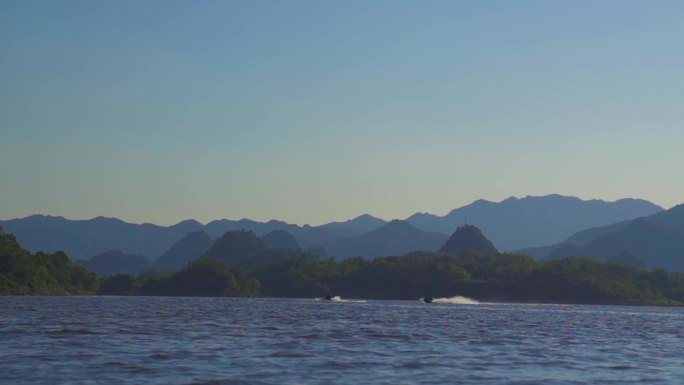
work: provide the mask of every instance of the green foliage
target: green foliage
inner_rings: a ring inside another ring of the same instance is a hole
[[[535,262],[527,257],[512,255],[499,255],[497,259],[490,256],[477,256],[469,254],[458,256],[442,253],[428,253],[423,252],[409,254],[402,257],[384,257],[366,261],[360,257],[348,259],[338,263],[331,260],[327,261],[285,260],[278,264],[255,271],[254,275],[262,282],[262,294],[274,296],[318,296],[327,291],[350,297],[413,299],[427,295],[456,295],[466,286],[472,285],[473,274],[505,277],[509,274],[503,270],[507,268],[514,272],[530,270],[530,265]],[[488,268],[488,274],[483,273]],[[465,267],[470,267],[472,272]]]
[[[317,261],[318,257],[310,253],[303,251],[300,249],[268,249],[249,258],[243,259],[235,263],[230,264],[233,266],[239,266],[250,271],[258,268],[262,268],[271,265],[284,261],[296,259],[311,261]]]
[[[368,261],[358,257],[339,262],[310,260],[299,258],[285,260],[257,270],[252,274],[262,282],[262,295],[289,297],[314,297],[329,293],[349,297],[401,299],[415,299],[425,295],[436,296],[464,295],[481,300],[536,302],[608,304],[645,304],[676,305],[684,302],[684,274],[670,274],[661,270],[647,271],[628,266],[602,262],[589,258],[572,258],[542,262],[538,262],[528,256],[513,254],[477,254],[470,252],[455,255],[443,253],[418,252],[399,257],[384,257]]]
[[[674,304],[675,300],[669,298],[659,289],[658,285],[669,286],[667,282],[668,277],[658,277],[658,271],[650,272],[624,265],[601,262],[589,257],[574,257],[541,263],[539,268],[530,274],[524,284],[518,284],[519,291],[534,299],[540,301],[627,304]],[[535,287],[540,289],[532,291]]]
[[[234,230],[227,232],[213,244],[211,248],[204,254],[204,257],[214,258],[231,265],[244,263],[253,257],[267,250],[269,245],[262,239],[256,236],[253,232],[245,230]]]
[[[134,295],[140,287],[138,280],[133,276],[125,274],[120,274],[104,278],[98,294],[107,295]]]
[[[5,234],[0,227],[0,294],[88,294],[96,292],[99,288],[100,280],[95,274],[82,267],[73,264],[66,254],[59,252],[52,254],[40,253],[32,254],[20,247],[13,235]]]
[[[235,267],[230,268],[218,260],[209,258],[199,260],[186,266],[183,270],[169,277],[162,285],[166,287],[168,295],[197,296],[242,296],[257,295],[259,286],[258,281],[247,277],[246,273],[243,269]]]
[[[151,276],[142,276],[137,278],[127,275],[119,275],[105,278],[99,294],[112,295],[151,295],[174,296],[201,296],[212,297],[235,296],[254,296],[259,294],[259,282],[249,276],[244,269],[237,267],[228,267],[220,261],[212,258],[203,258],[188,265],[180,271],[167,277]]]
[[[324,260],[300,250],[269,249],[253,252],[259,245],[252,234],[234,233],[234,249],[241,256],[228,265],[215,258],[205,257],[187,265],[183,270],[171,275],[147,275],[143,276],[117,275],[101,279],[84,268],[73,264],[64,253],[30,253],[21,248],[14,237],[0,231],[0,294],[90,294],[96,292],[111,295],[232,296],[318,297],[327,293],[349,297],[400,299],[416,299],[422,296],[445,296],[462,295],[481,300],[570,303],[683,305],[684,301],[684,274],[667,272],[661,269],[649,271],[619,263],[601,262],[591,258],[570,258],[538,262],[527,256],[514,254],[480,254],[469,252],[457,254],[422,252],[411,253],[401,257],[385,257],[368,260],[358,257],[342,261]]]

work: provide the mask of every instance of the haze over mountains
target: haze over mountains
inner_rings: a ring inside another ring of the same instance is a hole
[[[406,221],[398,220],[393,220],[378,228],[356,237],[343,239],[327,247],[328,253],[338,259],[342,259],[357,256],[363,256],[369,258],[392,255],[402,255],[412,251],[424,250],[431,251],[437,250],[448,238],[445,234],[421,230]]]
[[[590,256],[600,259],[606,260],[618,257],[624,258],[629,257],[634,260],[635,264],[641,264],[647,268],[662,268],[673,271],[684,271],[684,205],[678,205],[668,210],[632,220],[622,221],[606,226],[587,229],[574,234],[564,241],[553,245],[523,249],[522,252],[541,259],[554,259],[572,256]]]
[[[34,215],[29,217],[4,221],[0,221],[0,225],[6,232],[13,233],[27,250],[43,251],[52,250],[66,252],[72,259],[83,259],[112,250],[118,250],[128,254],[139,254],[155,259],[167,250],[172,245],[190,232],[194,231],[203,230],[204,226],[199,222],[192,220],[187,220],[171,226],[165,227],[152,224],[131,224],[115,218],[98,217],[87,220],[71,220],[56,216]]]
[[[647,201],[638,199],[623,199],[613,202],[598,200],[586,200],[558,195],[546,195],[548,196],[518,198],[512,197],[498,203],[482,200],[476,201],[469,205],[455,209],[444,216],[420,213],[413,215],[406,220],[421,229],[449,234],[457,227],[465,223],[466,217],[468,222],[477,226],[489,237],[500,250],[510,251],[534,245],[547,244],[566,237],[570,234],[587,228],[611,224],[620,221],[648,215],[661,211],[661,207]]]
[[[190,233],[202,231],[211,239],[217,239],[230,230],[248,229],[261,237],[271,232],[271,242],[286,242],[294,245],[287,232],[302,249],[309,249],[322,256],[341,258],[358,255],[370,257],[421,250],[436,251],[465,219],[481,229],[499,250],[507,251],[535,245],[556,243],[581,230],[603,226],[661,212],[662,208],[650,202],[636,199],[625,199],[614,202],[594,200],[585,201],[572,197],[551,195],[539,197],[510,198],[498,203],[481,200],[454,210],[444,216],[420,213],[413,215],[404,221],[386,221],[366,214],[347,221],[333,222],[319,226],[301,226],[276,220],[261,222],[245,219],[235,221],[225,219],[213,221],[205,225],[193,220],[188,220],[167,227],[150,224],[130,224],[114,218],[99,217],[88,220],[70,220],[60,217],[36,215],[26,218],[0,221],[6,232],[15,234],[20,242],[30,251],[64,251],[74,259],[85,259],[115,249],[126,255],[144,255],[153,261],[165,254],[156,265],[161,266],[170,263],[174,266],[193,256],[182,257],[169,249]],[[188,248],[194,256],[207,244],[205,236],[176,249]]]
[[[161,269],[178,270],[197,258],[207,251],[212,245],[212,240],[206,232],[200,230],[189,233],[175,244],[155,261],[155,266]]]
[[[114,250],[99,254],[88,259],[83,259],[75,261],[77,264],[81,265],[98,274],[103,275],[126,274],[137,275],[143,272],[150,267],[150,262],[148,258],[142,255],[133,255],[125,254],[117,250]]]

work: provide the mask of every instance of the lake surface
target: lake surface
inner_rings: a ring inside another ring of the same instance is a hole
[[[497,304],[424,304],[418,301],[369,301],[364,304],[294,299],[239,299],[124,297],[0,297],[0,381],[4,384],[307,384],[389,384],[434,383],[521,384],[682,383],[684,376],[684,308]]]

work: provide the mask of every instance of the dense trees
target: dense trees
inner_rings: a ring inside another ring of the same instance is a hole
[[[117,275],[105,278],[99,293],[107,295],[137,295],[190,296],[221,297],[226,296],[255,296],[259,294],[259,282],[255,279],[248,276],[246,271],[239,267],[228,267],[217,259],[209,258],[203,258],[189,264],[179,272],[166,276],[142,276],[135,278],[129,275]]]
[[[229,267],[217,260],[208,258],[199,260],[188,265],[180,271],[159,282],[158,287],[143,287],[142,294],[155,294],[189,296],[253,296],[259,294],[259,282],[252,278],[248,277],[246,271],[238,267]]]
[[[425,252],[410,253],[401,257],[385,257],[368,260],[358,257],[342,261],[324,260],[300,250],[276,249],[262,249],[260,242],[252,245],[245,233],[233,234],[232,245],[244,255],[231,259],[226,247],[220,255],[231,264],[206,255],[176,273],[163,276],[144,276],[114,275],[103,279],[82,267],[74,265],[64,253],[47,254],[41,253],[32,254],[23,249],[12,235],[5,234],[0,228],[0,294],[78,294],[139,295],[221,296],[319,297],[327,293],[349,297],[388,299],[415,299],[422,296],[442,296],[463,295],[486,301],[506,301],[610,304],[647,304],[684,305],[684,274],[667,272],[661,269],[644,270],[619,260],[614,263],[598,261],[588,257],[541,261],[519,254],[482,254],[467,252],[458,254]]]
[[[204,257],[214,258],[228,264],[240,264],[265,251],[269,248],[267,242],[262,239],[257,237],[253,232],[246,230],[233,230],[225,233],[221,238],[217,239],[204,255]]]
[[[39,253],[31,254],[20,246],[13,235],[5,234],[0,227],[0,294],[83,294],[94,293],[99,288],[99,279],[97,275],[82,267],[74,265],[66,254],[59,252],[53,254]]]
[[[331,261],[315,261],[298,259],[284,260],[257,270],[252,273],[262,284],[261,294],[271,296],[318,296],[328,292],[343,296],[352,297],[398,299],[415,299],[424,295],[439,296],[465,295],[479,300],[500,301],[610,304],[659,304],[672,305],[684,303],[684,274],[672,274],[659,270],[648,271],[620,264],[606,263],[590,258],[576,258],[539,262],[527,256],[512,254],[481,254],[467,253],[456,255],[441,253],[413,253],[402,257],[385,257],[368,261],[360,258],[352,258],[339,263]]]

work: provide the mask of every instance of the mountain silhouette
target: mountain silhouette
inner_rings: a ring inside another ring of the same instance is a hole
[[[576,256],[588,256],[588,253],[582,246],[574,244],[565,244],[560,247],[552,251],[548,254],[547,259],[558,259]]]
[[[582,246],[587,255],[603,259],[608,259],[620,253],[627,252],[643,260],[645,267],[650,268],[658,267],[673,271],[684,271],[684,231],[674,227],[669,227],[645,218],[639,218],[620,230],[595,239]]]
[[[356,230],[362,233],[374,230],[386,224],[387,222],[381,219],[368,214],[364,214],[351,219],[346,221],[340,222],[332,222],[319,226],[321,228],[340,228]]]
[[[275,230],[263,236],[262,239],[267,242],[268,246],[275,249],[298,249],[299,245],[297,241],[293,235],[287,231],[283,230]]]
[[[642,262],[646,268],[654,268],[658,267],[673,271],[684,271],[684,204],[665,211],[630,221],[624,221],[601,227],[589,229],[574,234],[565,241],[554,245],[524,249],[520,251],[539,258],[547,258],[551,259],[572,256],[582,255],[607,260],[626,253]]]
[[[189,232],[200,230],[204,227],[199,222],[191,220],[181,222],[175,225],[166,227],[150,224],[131,224],[115,218],[99,217],[87,220],[70,220],[62,217],[35,215],[30,217],[0,222],[5,231],[14,234],[24,247],[32,252],[44,251],[50,253],[61,251],[66,252],[72,259],[82,259],[111,250],[119,250],[126,254],[140,254],[156,258]]]
[[[363,214],[347,221],[327,223],[319,226],[305,226],[299,231],[293,233],[301,247],[309,249],[325,249],[329,248],[335,243],[343,239],[348,238],[356,237],[383,226],[386,222],[383,220],[368,214]]]
[[[321,248],[326,249],[335,243],[343,239],[348,238],[356,237],[364,234],[361,230],[350,228],[323,225],[322,226],[310,227],[302,229],[301,231],[293,234],[300,246],[307,249],[314,248]]]
[[[175,271],[179,270],[209,250],[212,244],[212,240],[206,232],[202,231],[195,231],[189,233],[175,244],[154,262],[155,267]]]
[[[118,250],[113,250],[96,255],[89,259],[82,259],[75,262],[98,274],[108,276],[108,275],[125,274],[138,275],[150,267],[150,262],[148,258],[142,255],[135,255],[125,254]]]
[[[356,237],[344,239],[330,246],[328,254],[340,259],[357,256],[368,258],[373,258],[381,256],[398,256],[413,251],[435,251],[443,244],[447,237],[443,234],[420,230],[406,221],[398,220],[393,220],[378,228]]]
[[[148,255],[155,259],[159,258],[190,232],[203,230],[212,238],[217,238],[231,230],[249,230],[260,236],[265,235],[276,230],[284,230],[293,235],[300,246],[308,248],[319,248],[336,242],[345,238],[361,235],[364,228],[371,228],[384,221],[368,215],[363,215],[346,222],[333,222],[319,226],[300,226],[276,220],[261,222],[248,219],[234,220],[223,219],[210,222],[206,226],[194,220],[183,221],[173,226],[164,226],[128,223],[115,218],[99,217],[87,220],[72,220],[61,217],[38,215],[0,222],[7,232],[14,234],[27,250],[34,252],[42,251],[50,253],[63,251],[74,259],[83,259],[112,250],[120,250],[126,254],[137,254]]]
[[[644,268],[645,266],[644,260],[628,252],[622,252],[607,259],[608,262],[616,264],[638,268]]]
[[[365,214],[346,221],[331,222],[318,226],[298,225],[276,220],[261,222],[249,219],[233,220],[224,219],[213,221],[205,225],[193,220],[187,220],[171,226],[128,223],[115,218],[99,217],[87,220],[71,220],[60,217],[39,215],[0,222],[7,232],[14,234],[19,242],[31,252],[45,251],[49,253],[63,251],[74,259],[82,259],[111,250],[120,250],[125,254],[141,254],[157,259],[189,233],[204,230],[212,239],[220,237],[228,231],[242,229],[251,231],[260,237],[276,230],[284,230],[293,235],[300,247],[306,250],[316,250],[316,254],[333,256],[336,249],[343,255],[351,253],[363,255],[376,255],[390,249],[370,240],[378,234],[351,241],[387,225],[384,220]],[[481,228],[499,249],[508,250],[535,245],[551,244],[567,238],[577,231],[591,228],[588,239],[593,239],[596,231],[611,232],[594,228],[612,223],[627,221],[619,226],[626,226],[632,219],[653,214],[661,210],[657,205],[641,200],[627,199],[614,202],[584,201],[576,198],[551,195],[542,197],[510,198],[498,203],[481,200],[454,210],[442,217],[430,214],[416,214],[406,220],[418,229],[430,233],[441,232],[445,240],[465,219]],[[548,246],[537,254],[545,256],[556,248]],[[398,247],[393,250],[402,250],[421,246],[419,242],[408,247]],[[369,245],[369,249],[362,249],[364,242]]]
[[[230,265],[236,265],[240,264],[246,260],[262,253],[269,248],[267,242],[257,236],[254,232],[246,230],[232,230],[225,233],[221,238],[217,239],[207,252],[201,257],[206,258],[214,258]]]
[[[248,219],[243,219],[236,221],[225,219],[213,221],[209,223],[205,226],[205,231],[213,238],[219,237],[229,230],[248,230],[253,232],[258,236],[263,236],[274,231],[279,230],[287,231],[294,236],[299,246],[304,248],[325,247],[344,238],[354,237],[381,226],[386,222],[369,214],[364,214],[350,220],[339,222],[332,222],[317,226],[310,226],[308,225],[300,226],[277,220],[272,220],[265,222],[260,222]]]
[[[546,195],[548,196],[518,198],[512,197],[497,203],[484,200],[478,200],[469,205],[453,210],[445,216],[421,213],[415,214],[407,219],[412,225],[424,230],[449,234],[466,220],[482,229],[500,249],[508,251],[515,250],[534,245],[550,244],[564,239],[578,231],[592,227],[601,226],[624,220],[629,220],[661,211],[662,208],[650,202],[636,199],[624,199],[613,202],[607,202],[600,200],[582,200],[577,198],[558,195]]]
[[[246,230],[254,232],[258,236],[262,236],[276,230],[284,230],[293,233],[299,232],[301,228],[300,226],[277,220],[272,220],[265,222],[260,222],[245,218],[237,221],[225,219],[217,220],[209,222],[205,227],[205,231],[213,238],[217,238],[232,230]]]
[[[456,253],[460,253],[468,251],[479,253],[490,254],[497,253],[497,249],[491,241],[485,237],[481,230],[475,226],[471,225],[465,225],[458,228],[440,249],[441,252]]]

